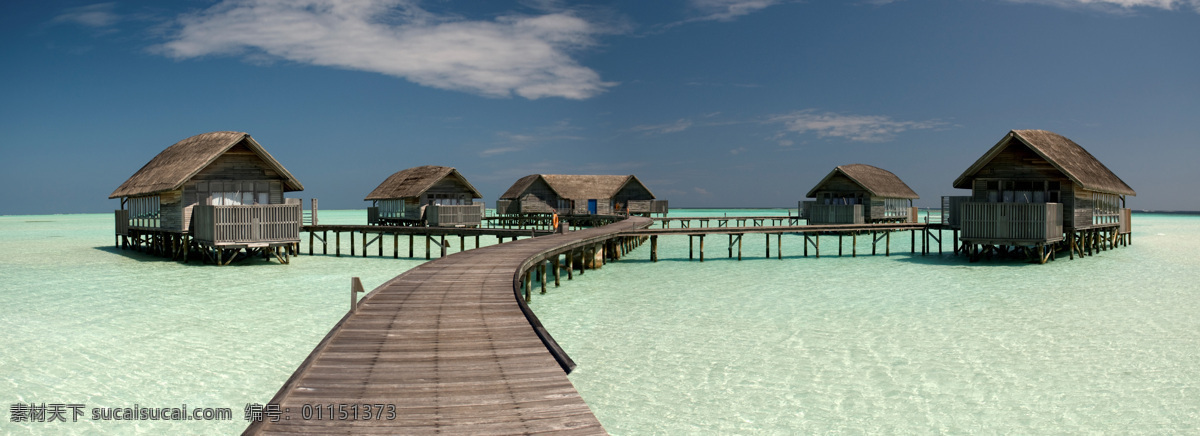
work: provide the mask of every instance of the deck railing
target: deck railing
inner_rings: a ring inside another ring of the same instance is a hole
[[[808,224],[863,224],[865,220],[863,212],[863,205],[859,204],[853,205],[836,205],[820,204],[815,201],[808,201],[803,202],[804,216]]]
[[[461,226],[475,227],[479,226],[482,218],[484,209],[482,204],[473,204],[471,205],[431,205],[427,207],[426,215],[428,226],[448,227]]]
[[[277,204],[272,205],[217,206],[209,205],[198,205],[194,207],[192,232],[196,240],[216,244],[243,244],[285,242],[299,242],[299,232],[301,216],[301,206],[297,204]]]
[[[962,230],[961,240],[985,240],[1000,243],[1014,243],[1055,242],[1063,240],[1063,211],[1061,203],[1006,203],[964,202],[961,206],[961,211],[958,217]]]
[[[941,223],[949,226],[954,229],[961,229],[961,221],[959,216],[962,204],[970,201],[973,198],[969,196],[942,196],[941,219]]]

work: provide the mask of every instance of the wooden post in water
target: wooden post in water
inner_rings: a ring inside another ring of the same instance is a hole
[[[376,241],[378,245],[378,255],[379,257],[383,257],[383,239],[384,235],[383,232],[379,232]],[[365,250],[364,248],[364,252],[365,254]],[[365,234],[364,237],[365,239]]]
[[[857,242],[857,232],[853,232],[852,235],[852,258],[856,256]]]
[[[575,249],[571,249],[567,251],[567,266],[566,264],[567,270],[568,280],[573,280],[574,259],[574,255]]]
[[[658,246],[657,239],[659,235],[653,235],[650,237],[651,243],[651,262],[657,262],[658,258],[657,250]]]
[[[531,296],[532,276],[531,271],[525,271],[525,278],[524,283],[525,293],[524,297],[527,304],[531,301]]]
[[[699,249],[699,258],[700,262],[704,262],[704,241],[705,235],[700,233],[699,238],[700,242]]]
[[[839,239],[839,257],[841,257],[843,253],[843,245],[844,247],[843,238],[844,234],[840,232],[838,233]]]
[[[355,256],[355,231],[351,231],[349,232],[350,236],[350,256],[353,257]]]
[[[427,234],[425,236],[425,257],[427,260],[431,258],[431,235]]]
[[[409,259],[414,258],[414,240],[415,236],[413,233],[409,233],[408,250],[408,255]]]
[[[438,257],[445,257],[447,253],[446,243],[445,238],[445,234],[443,234],[440,238],[440,256]]]
[[[770,255],[769,242],[769,234],[764,234],[765,238],[765,258],[769,259]]]
[[[693,260],[693,235],[688,235],[689,237],[689,260]]]
[[[782,233],[778,233],[780,234],[777,234],[777,259],[781,260],[782,258]]]
[[[886,232],[885,241],[885,257],[890,257],[890,237],[891,231]]]
[[[315,239],[314,233],[310,231],[309,250],[309,255],[312,256],[313,254],[313,249],[314,237]]]
[[[560,271],[561,267],[560,258],[561,254],[556,254],[553,259],[553,269],[554,283],[556,287],[560,286],[560,277],[561,273]]]
[[[351,290],[350,313],[356,313],[358,304],[358,299],[357,294],[364,291],[364,290],[359,277],[351,277]]]
[[[326,230],[324,231],[323,232],[323,236],[322,240],[323,244],[323,255],[327,255],[327,239],[328,241],[327,235],[328,231]]]
[[[398,258],[398,233],[393,232],[393,255],[394,259]]]
[[[546,287],[547,276],[546,271],[546,261],[541,261],[538,268],[540,287],[540,293],[545,294],[547,290]]]
[[[335,231],[335,255],[336,257],[340,257],[340,231]]]

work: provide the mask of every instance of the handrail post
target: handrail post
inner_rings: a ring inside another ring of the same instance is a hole
[[[356,313],[358,302],[357,294],[364,291],[361,281],[359,277],[351,277],[351,300],[350,313]]]

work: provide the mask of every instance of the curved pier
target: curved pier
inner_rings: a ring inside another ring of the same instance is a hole
[[[278,414],[251,424],[244,434],[336,433],[343,434],[501,434],[528,433],[606,434],[603,428],[565,375],[573,365],[517,294],[522,278],[532,268],[559,254],[597,246],[621,232],[651,225],[649,218],[632,218],[607,226],[495,245],[463,252],[420,265],[376,288],[360,301],[356,310],[338,322],[269,402],[279,406]],[[362,419],[365,405],[371,405],[370,419]]]

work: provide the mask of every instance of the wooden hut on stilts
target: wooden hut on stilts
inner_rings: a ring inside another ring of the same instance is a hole
[[[482,198],[482,194],[469,183],[455,168],[427,165],[406,169],[392,174],[364,198],[373,203],[368,209],[368,223],[376,225],[455,227],[479,227],[483,216],[484,204],[473,200]]]
[[[915,222],[917,217],[911,201],[920,197],[897,176],[889,171],[874,166],[862,164],[851,164],[836,167],[809,191],[806,196],[817,200],[801,202],[802,216],[810,224],[859,224],[870,223]]]
[[[302,213],[300,199],[284,199],[284,193],[303,190],[301,183],[246,132],[210,132],[187,138],[163,150],[115,190],[108,198],[120,198],[121,209],[115,211],[116,233],[119,245],[178,260],[198,257],[219,265],[255,255],[273,256],[282,263],[288,263],[290,251],[298,244]]]
[[[548,214],[557,213],[563,216],[610,215],[625,214],[647,216],[655,213],[665,215],[668,211],[667,200],[657,200],[651,191],[634,175],[559,175],[533,174],[517,180],[497,201],[497,213],[512,215]]]
[[[1057,251],[1068,251],[1070,258],[1129,244],[1131,210],[1125,207],[1126,196],[1136,195],[1135,191],[1080,145],[1061,135],[1043,130],[1012,130],[954,181],[954,188],[971,190],[971,196],[943,197],[943,220],[957,233],[955,238],[963,243],[963,250],[975,261],[983,255],[1023,254],[1041,264],[1054,257]]]

